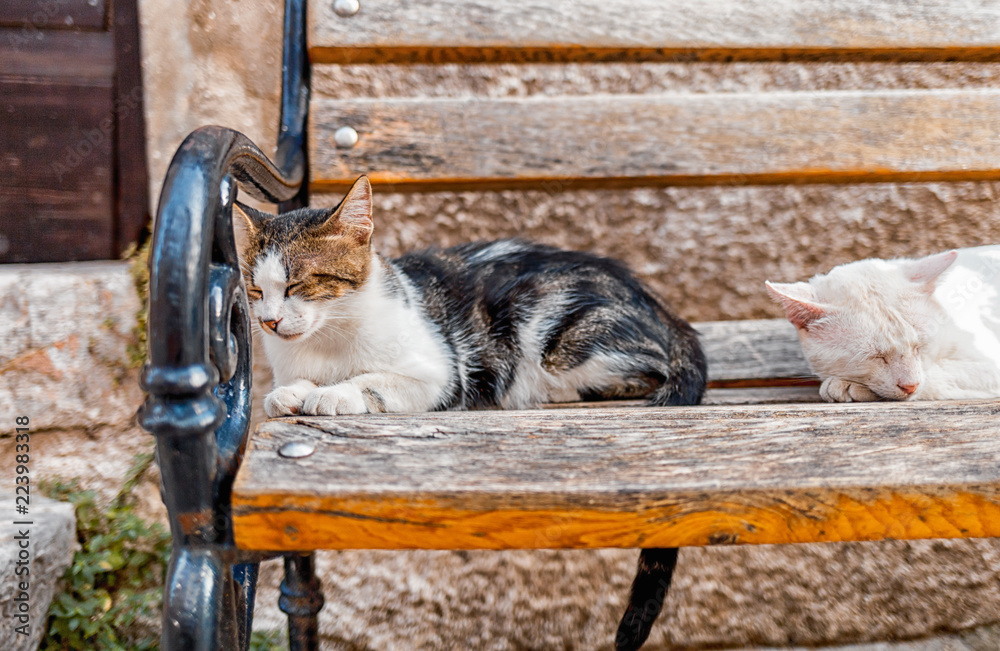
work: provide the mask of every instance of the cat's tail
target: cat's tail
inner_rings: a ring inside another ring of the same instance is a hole
[[[673,573],[677,562],[678,552],[677,548],[650,548],[641,550],[637,571],[630,594],[628,606],[619,624],[615,641],[615,651],[635,651],[641,647],[649,635],[653,624],[661,610],[671,582]]]
[[[656,388],[648,397],[649,406],[670,406],[695,405],[700,403],[706,388],[705,371],[696,367],[687,367],[665,377],[665,381]]]
[[[648,401],[651,406],[670,406],[695,405],[700,403],[706,389],[707,377],[707,367],[703,352],[695,338],[685,354],[675,354],[674,359],[669,368],[662,371],[663,381],[648,397]]]
[[[707,382],[707,361],[696,331],[690,324],[674,314],[661,303],[651,296],[647,295],[653,303],[659,332],[660,354],[646,359],[651,372],[647,377],[653,376],[660,380],[654,390],[647,397],[650,406],[671,406],[696,405],[700,403],[705,391]]]
[[[633,651],[639,649],[647,639],[664,603],[677,562],[678,552],[677,548],[647,548],[640,551],[637,571],[630,593],[628,605],[618,627],[615,643],[615,651]],[[653,406],[699,405],[705,392],[707,381],[707,363],[694,330],[684,322],[673,324],[679,335],[674,339],[668,368],[662,372],[663,381],[648,397],[649,404]]]

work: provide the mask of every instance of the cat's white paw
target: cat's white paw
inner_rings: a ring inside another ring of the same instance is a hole
[[[277,417],[298,414],[302,412],[303,402],[314,386],[305,386],[293,384],[276,388],[266,395],[264,402],[264,411],[270,417]]]
[[[828,378],[822,382],[820,389],[820,396],[825,400],[829,402],[862,402],[875,401],[879,400],[879,396],[866,387],[858,383],[838,378]]]
[[[316,388],[309,392],[303,404],[303,413],[313,415],[359,414],[368,411],[360,388],[353,384],[347,383],[342,383],[336,385]]]

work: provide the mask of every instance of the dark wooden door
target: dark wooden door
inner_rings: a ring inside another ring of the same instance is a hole
[[[147,184],[136,0],[3,0],[0,4],[0,262],[40,262],[115,258],[139,237],[148,220]]]

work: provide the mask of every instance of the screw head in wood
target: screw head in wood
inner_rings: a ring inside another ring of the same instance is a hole
[[[334,140],[337,146],[341,148],[352,148],[358,141],[358,134],[355,129],[349,126],[344,126],[337,129],[334,134]]]
[[[314,453],[316,448],[314,444],[300,441],[294,441],[283,444],[278,451],[279,456],[286,458],[303,458],[309,456]]]
[[[333,7],[336,14],[342,17],[349,17],[357,14],[360,9],[360,4],[359,0],[335,0]]]

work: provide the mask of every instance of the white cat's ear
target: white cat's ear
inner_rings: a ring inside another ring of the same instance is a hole
[[[909,262],[904,267],[906,275],[912,282],[925,285],[925,290],[933,293],[935,280],[953,264],[958,254],[954,249],[946,252],[932,255]]]
[[[781,305],[784,309],[788,320],[799,329],[808,330],[810,325],[828,313],[828,308],[816,302],[816,298],[811,286],[807,282],[789,283],[772,283],[768,281],[764,283],[771,298]]]
[[[367,176],[361,176],[355,182],[339,206],[319,229],[320,232],[327,232],[331,235],[338,235],[349,233],[355,237],[359,244],[368,244],[373,231],[372,208],[372,188]]]

